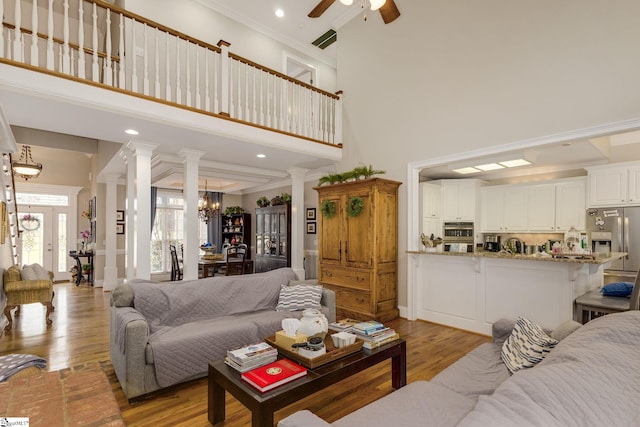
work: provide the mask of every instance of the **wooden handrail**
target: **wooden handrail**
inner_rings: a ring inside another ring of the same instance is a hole
[[[229,57],[243,63],[262,70],[268,73],[289,81],[293,83],[332,98],[338,100],[339,96],[335,94],[330,93],[318,88],[303,82],[295,79],[282,73],[259,64],[252,61],[236,54],[229,52]]]
[[[2,26],[12,30],[15,30],[15,25],[9,23],[3,22]],[[20,30],[22,33],[30,35],[33,33],[32,30],[23,28],[21,26]],[[37,37],[44,40],[48,40],[48,35],[38,32]],[[64,40],[54,37],[52,39],[55,43],[60,44],[64,44]],[[69,42],[68,45],[75,50],[79,50],[79,45]],[[112,61],[119,63],[120,61],[119,56],[110,55]],[[93,49],[88,48],[84,46],[83,51],[88,54],[93,54]],[[97,53],[98,57],[104,58],[108,57],[106,53],[98,51]]]

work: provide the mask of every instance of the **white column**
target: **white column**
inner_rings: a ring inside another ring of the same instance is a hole
[[[287,170],[292,179],[291,222],[291,267],[301,280],[305,279],[304,262],[304,193],[304,177],[308,170],[303,168],[296,168]]]
[[[178,154],[183,158],[184,172],[184,185],[183,189],[184,205],[184,217],[183,215],[185,233],[184,237],[183,280],[198,280],[198,264],[199,250],[198,246],[199,222],[197,215],[198,193],[199,160],[206,152],[187,149],[182,149]]]
[[[115,230],[116,218],[117,194],[117,183],[120,176],[116,174],[107,174],[104,179],[106,185],[105,206],[105,259],[103,291],[112,291],[117,285],[118,280],[117,259],[117,238]]]
[[[150,210],[151,190],[151,159],[153,151],[158,145],[150,143],[138,141],[132,141],[127,145],[135,154],[136,173],[135,194],[135,202],[134,206],[135,214],[134,228],[133,231],[136,244],[135,249],[135,277],[139,279],[150,280],[150,270],[151,214]]]
[[[134,233],[135,213],[135,186],[136,170],[135,155],[131,150],[123,149],[122,154],[125,159],[127,165],[126,188],[126,221],[127,227],[125,228],[126,248],[126,280],[132,280],[136,277],[135,262],[135,237]]]

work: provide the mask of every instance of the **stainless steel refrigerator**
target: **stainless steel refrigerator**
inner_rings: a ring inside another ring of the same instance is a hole
[[[640,207],[613,207],[611,208],[593,208],[587,210],[586,221],[587,236],[594,252],[627,252],[627,256],[612,263],[609,269],[604,272],[610,275],[618,275],[625,280],[633,279],[640,268]]]

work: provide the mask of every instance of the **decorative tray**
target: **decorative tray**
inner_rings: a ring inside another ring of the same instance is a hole
[[[364,341],[360,339],[356,339],[355,343],[348,346],[339,348],[335,347],[331,338],[330,333],[325,336],[324,342],[326,349],[326,354],[312,358],[305,357],[290,349],[279,346],[275,341],[275,335],[265,338],[265,341],[276,348],[280,354],[308,368],[312,369],[323,365],[343,357],[361,350]]]

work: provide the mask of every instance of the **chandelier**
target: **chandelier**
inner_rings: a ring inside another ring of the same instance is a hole
[[[220,207],[220,203],[218,202],[213,203],[209,198],[207,191],[207,181],[205,181],[205,191],[201,199],[198,203],[198,218],[206,224],[208,224],[211,219],[215,217],[219,214]]]
[[[37,163],[33,161],[31,151],[31,147],[27,145],[23,145],[20,157],[17,161],[12,162],[12,169],[14,173],[20,176],[26,180],[38,177],[41,172],[43,167],[41,163]]]

